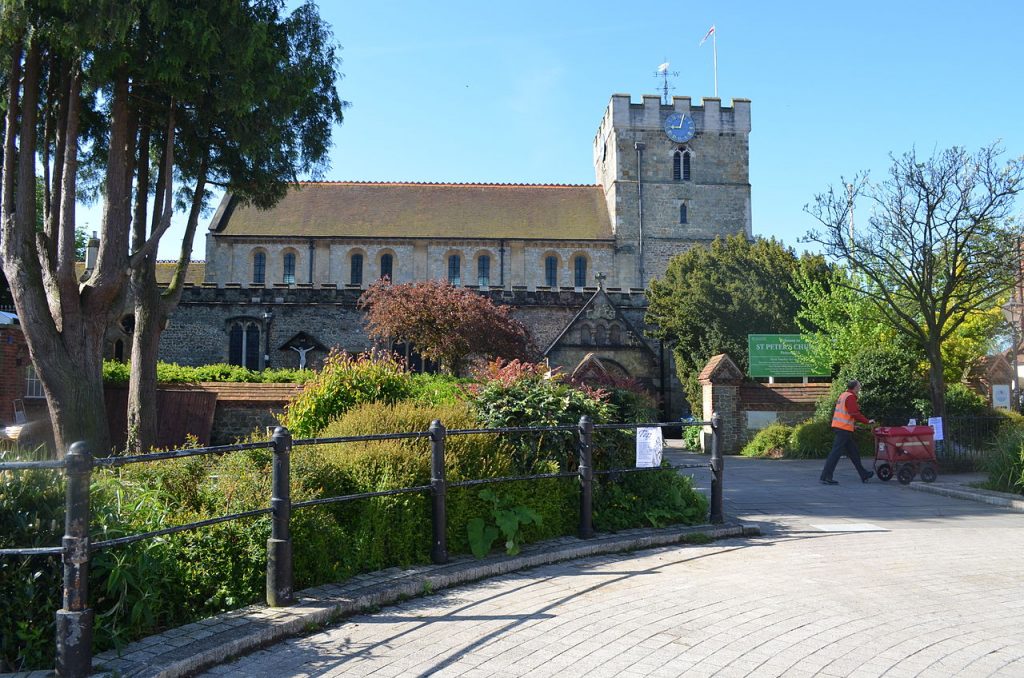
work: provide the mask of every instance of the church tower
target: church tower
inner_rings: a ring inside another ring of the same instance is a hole
[[[707,243],[717,237],[741,233],[752,237],[749,165],[750,99],[733,99],[733,107],[722,107],[719,98],[704,98],[702,106],[692,106],[690,97],[674,97],[668,106],[656,95],[644,95],[642,104],[633,104],[627,94],[613,94],[594,140],[593,155],[598,184],[603,188],[615,238],[615,269],[608,286],[643,288],[653,279],[664,274],[670,258],[696,244]]]

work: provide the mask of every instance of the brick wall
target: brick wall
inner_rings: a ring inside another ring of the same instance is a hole
[[[762,429],[774,423],[793,425],[801,422],[813,416],[818,401],[829,394],[831,387],[830,383],[790,384],[769,384],[747,381],[726,354],[713,357],[701,374],[701,382],[703,390],[703,416],[705,420],[710,419],[711,413],[716,412],[723,418],[721,440],[723,453],[735,454]]]
[[[0,426],[6,426],[14,423],[14,400],[23,399],[25,394],[25,369],[30,364],[29,351],[22,332],[18,327],[5,325],[0,327]]]

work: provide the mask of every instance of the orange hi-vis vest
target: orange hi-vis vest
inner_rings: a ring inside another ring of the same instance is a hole
[[[840,395],[836,405],[833,418],[831,423],[831,427],[849,431],[853,431],[855,427],[853,418],[848,411],[846,403],[849,397],[853,395],[849,390]]]

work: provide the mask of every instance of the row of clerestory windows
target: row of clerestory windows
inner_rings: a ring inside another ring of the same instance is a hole
[[[365,256],[355,251],[349,258],[348,285],[362,286],[364,282]],[[484,254],[476,258],[476,286],[489,287],[492,283],[492,255]],[[543,260],[544,266],[543,284],[548,287],[559,287],[559,258],[554,255],[546,255]],[[256,251],[252,257],[252,283],[257,284],[267,284],[267,254],[262,251]],[[588,268],[588,261],[585,255],[577,254],[572,259],[573,287],[583,287],[587,284]],[[462,254],[452,253],[447,256],[447,281],[457,286],[462,286]],[[286,252],[282,258],[282,283],[295,284],[296,256],[294,252]],[[394,256],[388,252],[380,256],[380,278],[394,279]],[[685,204],[682,208],[681,222],[685,224]]]

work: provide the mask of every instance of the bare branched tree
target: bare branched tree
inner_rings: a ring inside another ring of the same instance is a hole
[[[814,203],[804,208],[824,226],[810,232],[805,240],[823,245],[826,255],[844,262],[856,275],[850,287],[872,301],[886,322],[920,346],[928,358],[932,408],[937,417],[945,413],[945,389],[941,345],[970,315],[991,307],[1014,286],[1019,271],[1021,227],[1012,218],[1015,196],[1024,186],[1024,157],[1002,162],[1000,145],[992,144],[972,155],[958,146],[921,160],[913,150],[893,160],[886,180],[873,184],[866,175],[860,175],[837,191],[834,187],[816,197]],[[851,211],[859,199],[871,206],[867,226],[851,227]]]

